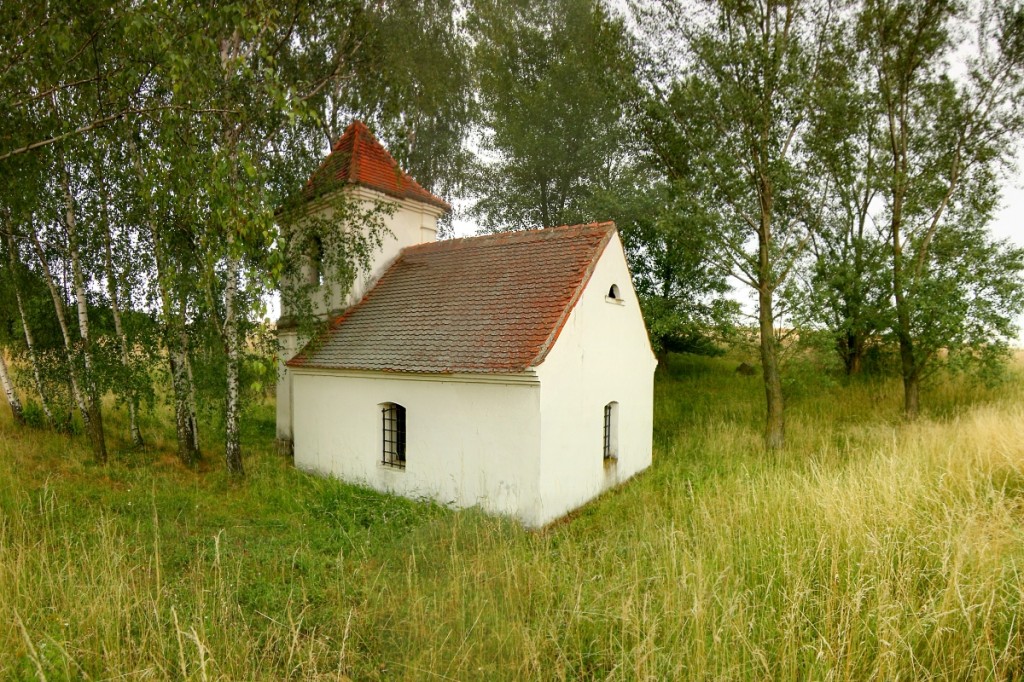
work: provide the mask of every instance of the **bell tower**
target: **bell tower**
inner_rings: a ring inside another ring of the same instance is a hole
[[[452,209],[448,203],[426,190],[400,168],[392,156],[360,120],[349,125],[303,188],[298,206],[288,209],[318,219],[339,230],[347,229],[344,217],[335,218],[336,192],[344,192],[346,202],[368,211],[384,202],[391,212],[383,218],[384,230],[380,244],[369,257],[368,267],[360,269],[348,285],[331,280],[330,275],[321,271],[315,242],[310,258],[293,277],[302,277],[311,293],[307,303],[315,316],[322,320],[334,319],[361,299],[405,247],[437,240],[437,221]],[[285,365],[309,340],[300,336],[294,317],[295,301],[287,300],[288,280],[282,288],[281,315],[277,323],[278,351],[277,412],[277,439],[282,448],[290,448],[292,437],[292,413],[291,372]]]

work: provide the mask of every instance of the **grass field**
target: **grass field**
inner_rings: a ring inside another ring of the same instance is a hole
[[[249,479],[232,486],[211,451],[209,464],[197,474],[178,467],[168,439],[144,453],[118,452],[106,468],[90,465],[85,440],[14,428],[6,411],[0,418],[0,679],[375,680],[675,679],[956,680],[1020,679],[1024,674],[1024,377],[1019,369],[1001,388],[986,389],[951,380],[938,382],[923,396],[930,415],[913,425],[901,424],[897,383],[871,380],[847,386],[807,380],[791,390],[788,419],[789,450],[768,456],[760,448],[762,398],[759,380],[735,375],[735,361],[676,357],[661,365],[657,383],[654,466],[642,476],[545,531],[528,532],[507,521],[396,499],[300,473],[272,452],[273,406],[255,409],[247,434]]]

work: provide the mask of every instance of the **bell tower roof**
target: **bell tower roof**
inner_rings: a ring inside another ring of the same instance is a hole
[[[302,191],[303,198],[308,201],[346,185],[362,186],[396,198],[417,201],[439,208],[446,212],[451,210],[450,204],[428,191],[401,169],[396,161],[364,123],[355,119],[333,146],[331,152],[309,179]]]

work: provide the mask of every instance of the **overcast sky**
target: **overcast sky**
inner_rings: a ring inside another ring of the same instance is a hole
[[[1011,184],[1004,189],[1004,206],[993,225],[993,232],[999,236],[1009,238],[1019,245],[1024,246],[1024,185],[1024,173],[1018,172],[1016,182]]]

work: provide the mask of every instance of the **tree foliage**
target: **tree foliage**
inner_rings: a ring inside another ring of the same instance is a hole
[[[665,86],[654,80],[644,130],[650,148],[686,200],[710,217],[717,264],[754,290],[758,298],[758,325],[767,410],[766,443],[772,449],[784,444],[783,396],[780,369],[776,293],[793,271],[810,238],[811,222],[820,200],[813,188],[808,166],[809,150],[805,140],[818,92],[828,86],[826,63],[835,58],[832,46],[837,21],[829,2],[794,1],[755,3],[740,1],[699,3],[695,13],[689,3],[664,2],[645,15],[646,31],[659,34],[668,29],[684,51],[658,55]]]
[[[548,0],[544,2],[479,0],[473,4],[469,28],[474,41],[474,59],[484,126],[479,177],[471,189],[477,200],[471,211],[488,230],[536,228],[593,221],[595,194],[614,186],[626,161],[628,130],[624,106],[633,77],[623,24],[597,0]]]
[[[241,475],[240,428],[249,373],[259,374],[264,302],[279,276],[305,255],[279,240],[277,209],[298,189],[319,162],[338,116],[376,117],[408,142],[402,150],[430,184],[454,182],[457,155],[467,124],[465,50],[452,4],[337,0],[296,3],[221,3],[206,8],[187,3],[110,1],[81,8],[74,3],[10,3],[3,10],[8,40],[0,48],[0,175],[5,181],[0,200],[4,212],[5,272],[24,284],[21,335],[3,340],[14,349],[24,340],[25,359],[40,378],[52,363],[71,378],[85,424],[100,422],[99,396],[113,389],[134,414],[151,390],[149,382],[161,362],[170,381],[181,461],[192,465],[201,454],[200,422],[221,427],[228,470]],[[32,317],[38,298],[28,286],[41,278],[51,295],[48,323]],[[64,353],[58,359],[46,337],[56,316]],[[44,407],[64,395],[40,379],[39,397]],[[338,263],[352,261],[351,244],[340,244]],[[133,415],[133,440],[142,441]]]
[[[868,64],[869,91],[877,103],[883,153],[879,167],[879,193],[883,200],[891,294],[894,305],[891,329],[899,348],[907,417],[918,414],[920,383],[947,350],[954,356],[985,356],[1004,348],[1012,321],[1023,305],[1019,255],[994,241],[986,233],[999,197],[998,173],[1009,160],[1024,123],[1024,9],[1016,2],[983,3],[972,16],[973,7],[954,2],[919,3],[884,0],[866,0],[859,15],[858,36]],[[966,61],[966,75],[954,79],[948,64],[968,26],[974,30],[974,49]]]

